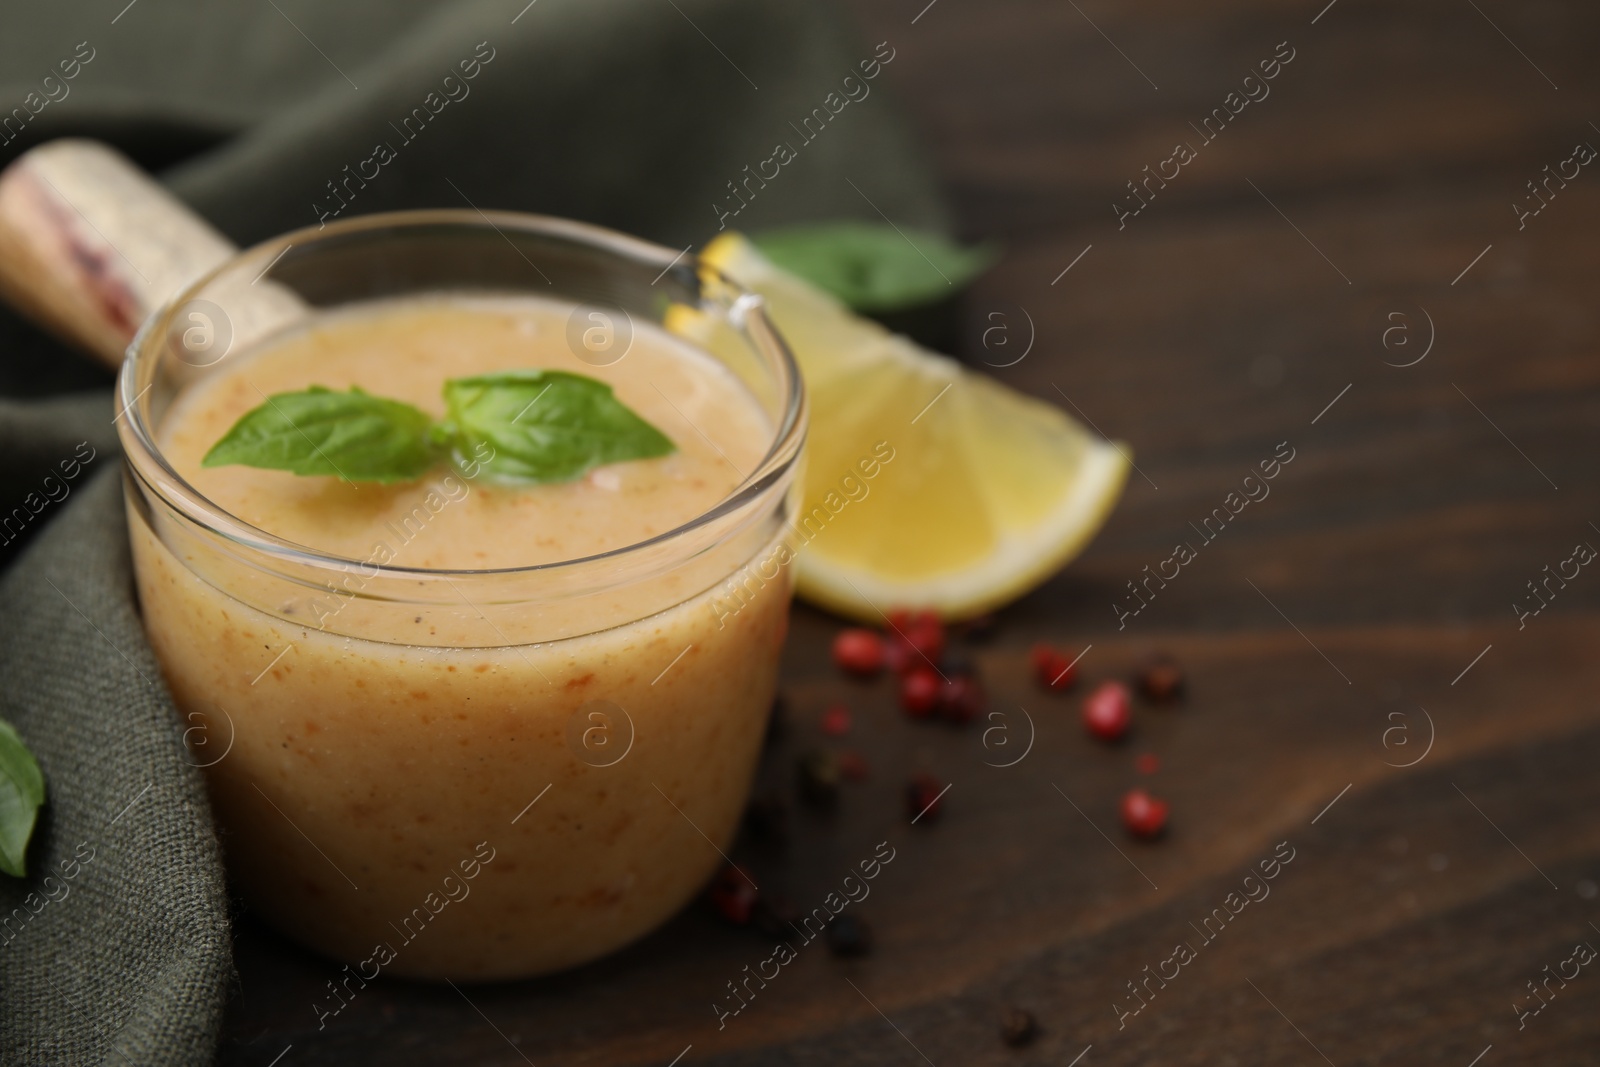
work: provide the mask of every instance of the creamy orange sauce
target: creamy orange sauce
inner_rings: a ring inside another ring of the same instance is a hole
[[[788,576],[763,584],[735,614],[712,609],[717,585],[778,535],[778,524],[757,529],[761,544],[728,561],[706,552],[648,583],[581,602],[552,597],[526,608],[481,599],[429,607],[352,598],[332,614],[311,610],[239,554],[130,506],[135,567],[146,627],[180,710],[205,732],[208,782],[231,872],[252,908],[295,939],[367,973],[378,959],[383,973],[464,980],[541,974],[592,959],[653,929],[697,892],[732,838],[753,776],[787,618]],[[578,362],[565,346],[565,307],[542,303],[436,301],[377,306],[237,356],[175,401],[158,434],[182,476],[235,516],[293,542],[364,560],[376,542],[391,542],[403,567],[502,567],[591,555],[672,529],[721,500],[766,451],[772,434],[759,407],[730,373],[667,335],[639,327],[627,357],[605,369]],[[453,477],[446,467],[413,485],[388,488],[239,467],[201,469],[200,457],[241,414],[275,391],[354,384],[440,414],[443,379],[514,367],[555,367],[599,377],[679,446],[671,457],[613,465],[567,485],[509,489],[458,479],[459,497],[429,511],[426,495]],[[421,506],[428,519],[404,542],[392,532]],[[526,644],[504,635],[549,630],[569,637]]]
[[[438,511],[426,537],[416,538],[393,562],[399,566],[436,569],[496,569],[580,558],[644,541],[694,518],[728,494],[761,457],[772,432],[739,383],[715,361],[663,333],[641,329],[623,359],[602,368],[580,361],[567,346],[565,307],[533,301],[437,301],[339,317],[276,343],[267,350],[231,358],[176,403],[159,430],[162,452],[189,483],[226,511],[281,538],[359,561],[419,507],[449,468],[402,486],[359,483],[237,466],[201,468],[201,459],[240,417],[275,393],[322,385],[340,391],[356,385],[370,393],[410,403],[437,419],[445,415],[441,390],[445,380],[514,369],[542,368],[574,372],[607,382],[622,402],[672,439],[677,450],[668,456],[600,467],[578,481],[534,487],[506,487],[474,479],[470,493]]]

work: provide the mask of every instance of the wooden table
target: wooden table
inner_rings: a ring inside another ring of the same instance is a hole
[[[1081,560],[1003,615],[993,640],[973,653],[1020,746],[1028,712],[1037,735],[1028,757],[1008,769],[983,732],[913,724],[896,711],[888,683],[852,684],[828,666],[834,620],[797,608],[783,676],[793,724],[764,771],[768,786],[789,794],[795,753],[825,744],[817,723],[829,701],[847,700],[872,773],[827,821],[796,808],[787,849],[740,851],[760,880],[810,908],[884,839],[897,851],[858,909],[877,933],[872,956],[843,961],[812,944],[720,1031],[713,1006],[773,942],[694,907],[627,952],[556,979],[460,990],[382,981],[319,1034],[311,1005],[333,970],[245,921],[222,1063],[305,1064],[1179,1064],[1580,1064],[1600,1058],[1600,974],[1567,962],[1579,941],[1600,946],[1600,713],[1600,573],[1551,582],[1541,614],[1528,587],[1600,537],[1595,454],[1600,395],[1595,306],[1600,179],[1586,166],[1534,216],[1528,186],[1600,136],[1594,52],[1600,9],[1552,0],[1304,3],[938,0],[913,21],[924,0],[854,0],[866,33],[899,49],[891,79],[949,180],[965,233],[1003,241],[1007,255],[965,305],[967,356],[1002,363],[1021,348],[984,349],[981,331],[998,322],[1033,351],[999,378],[1064,405],[1135,449],[1138,466],[1117,514]],[[1139,709],[1131,744],[1106,748],[1083,735],[1076,694],[1045,694],[1027,677],[1026,649],[1040,638],[1080,650],[1085,682],[1126,674],[1152,649],[1170,650],[1188,669],[1190,699],[1173,710]],[[1171,833],[1154,845],[1129,840],[1117,824],[1117,799],[1140,783],[1172,801]],[[1295,458],[1210,541],[1196,529],[1283,442]],[[1293,56],[1211,143],[1192,127],[1221,106],[1284,41]],[[1294,858],[1209,941],[1201,927],[1281,841]],[[900,792],[918,767],[952,784],[939,822],[908,826]],[[1120,629],[1115,605],[1184,541],[1196,556]],[[1033,1011],[1043,1031],[1028,1050],[1003,1046],[996,1018],[1011,1005]],[[1145,166],[1173,177],[1118,229]],[[1147,751],[1162,762],[1149,778],[1133,765]],[[1185,141],[1196,158],[1164,164]]]

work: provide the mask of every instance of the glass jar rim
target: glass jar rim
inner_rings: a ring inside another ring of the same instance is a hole
[[[372,577],[442,579],[549,574],[624,558],[678,541],[759,500],[796,467],[806,434],[806,390],[794,357],[765,312],[765,300],[698,257],[606,228],[563,218],[514,211],[451,209],[421,209],[378,213],[290,231],[241,250],[174,293],[142,323],[128,347],[118,376],[119,434],[128,467],[141,484],[183,518],[246,549],[295,565],[345,570],[354,565],[374,569]],[[592,555],[537,564],[496,568],[423,568],[378,564],[319,550],[288,540],[233,515],[197,490],[169,462],[156,440],[149,416],[148,385],[140,387],[141,369],[161,357],[160,339],[168,335],[174,315],[226,273],[259,262],[264,275],[288,249],[371,231],[449,225],[513,231],[574,241],[641,265],[659,267],[663,274],[682,263],[735,294],[729,310],[730,324],[748,344],[775,363],[781,406],[770,446],[757,465],[719,501],[687,521],[652,537]]]

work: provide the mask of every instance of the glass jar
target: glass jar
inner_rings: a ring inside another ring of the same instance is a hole
[[[601,956],[652,930],[682,906],[721,862],[747,799],[773,698],[790,594],[786,533],[795,505],[806,406],[798,369],[755,298],[692,257],[580,223],[509,213],[429,211],[371,216],[289,234],[243,252],[175,297],[138,332],[118,380],[129,524],[143,621],[206,777],[231,875],[250,907],[291,938],[347,964],[345,985],[380,973],[484,981],[548,973]],[[372,301],[524,295],[571,303],[580,341],[597,364],[639,329],[690,338],[742,381],[771,428],[762,459],[722,501],[666,534],[599,555],[507,570],[423,570],[328,555],[285,540],[223,511],[180,477],[158,446],[160,422],[180,392],[273,338]]]

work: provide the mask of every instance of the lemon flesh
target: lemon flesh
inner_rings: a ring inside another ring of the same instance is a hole
[[[1030,591],[1082,550],[1109,515],[1125,483],[1129,462],[1125,448],[1100,439],[1050,404],[1025,396],[855,315],[832,297],[772,265],[744,238],[732,233],[714,240],[702,254],[703,261],[764,298],[771,319],[795,355],[809,391],[811,411],[803,501],[794,525],[797,595],[850,618],[879,624],[893,607],[928,608],[951,620],[988,612]],[[686,315],[677,328],[691,336],[698,326]]]

